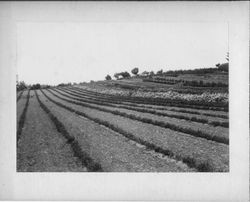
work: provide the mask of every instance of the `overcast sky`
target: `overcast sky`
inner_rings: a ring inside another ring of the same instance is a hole
[[[225,57],[228,50],[228,28],[226,23],[105,23],[40,23],[18,23],[17,36],[17,67],[19,80],[23,80],[29,84],[37,83],[48,84],[56,84],[64,82],[80,82],[94,80],[103,80],[107,74],[114,75],[114,73],[122,71],[130,71],[134,67],[139,67],[140,73],[145,70],[150,71],[184,69],[192,69],[197,68],[212,67],[217,63],[226,62]]]

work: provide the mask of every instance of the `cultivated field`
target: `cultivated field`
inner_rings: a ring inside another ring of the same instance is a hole
[[[37,171],[44,172],[72,171],[83,172],[89,171],[106,172],[229,172],[229,128],[228,105],[228,94],[225,89],[221,90],[202,92],[199,87],[196,93],[190,93],[195,87],[179,87],[174,90],[170,85],[151,82],[143,82],[139,78],[119,81],[105,81],[79,85],[62,86],[33,90],[25,90],[17,93],[17,171],[23,172],[28,171],[33,172]]]

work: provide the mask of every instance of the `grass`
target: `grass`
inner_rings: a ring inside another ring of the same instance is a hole
[[[44,96],[49,100],[60,107],[61,107],[67,110],[80,116],[82,116],[100,125],[102,125],[122,135],[127,138],[136,142],[142,145],[146,146],[146,148],[154,151],[155,152],[163,154],[171,158],[181,161],[186,164],[190,167],[192,168],[196,168],[199,172],[211,172],[215,171],[213,167],[206,161],[204,161],[200,162],[193,158],[180,155],[177,154],[170,150],[166,149],[164,149],[156,145],[146,141],[140,138],[135,136],[131,133],[120,128],[112,124],[107,121],[96,118],[94,118],[83,112],[78,111],[72,108],[54,100],[47,95],[41,90]],[[203,169],[206,168],[208,169]]]
[[[78,102],[71,100],[69,100],[57,95],[50,90],[48,90],[51,94],[58,98],[67,102],[81,106],[86,107],[113,114],[128,118],[134,120],[149,124],[155,125],[160,127],[165,128],[184,133],[197,137],[200,137],[205,139],[214,141],[219,143],[228,144],[229,144],[229,139],[226,137],[218,136],[207,133],[203,131],[197,130],[191,129],[193,128],[184,127],[177,125],[165,122],[154,120],[148,118],[144,118],[132,114],[128,114],[124,112],[121,112],[117,110],[111,110],[91,105],[86,103]]]
[[[27,111],[28,109],[30,95],[30,91],[29,89],[27,96],[27,98],[24,109],[22,113],[18,124],[17,135],[17,144],[18,146],[18,142],[21,136],[24,125],[26,118]]]
[[[95,162],[94,161],[94,160],[90,158],[88,154],[82,150],[78,142],[74,137],[70,135],[63,124],[59,121],[57,117],[53,115],[51,111],[43,104],[38,95],[36,91],[35,92],[36,96],[40,106],[47,114],[55,126],[58,132],[60,133],[66,138],[67,142],[68,143],[70,144],[75,156],[79,159],[81,160],[82,164],[83,165],[87,167],[88,171],[94,172],[98,172],[102,171],[101,165]]]
[[[211,125],[212,126],[219,126],[223,127],[228,128],[229,125],[228,122],[222,122],[216,121],[218,122],[211,122],[206,119],[202,118],[193,117],[175,114],[171,114],[164,112],[160,112],[150,109],[134,107],[126,106],[122,105],[114,105],[110,104],[110,101],[99,100],[99,101],[94,100],[91,98],[87,98],[78,94],[66,91],[62,89],[59,89],[62,91],[67,94],[75,96],[77,96],[77,98],[69,97],[75,100],[82,101],[94,104],[107,106],[111,107],[120,108],[131,110],[144,113],[148,113],[156,115],[168,117],[173,118],[181,119],[194,122]],[[66,95],[55,89],[53,89],[57,92],[62,95],[66,96]]]

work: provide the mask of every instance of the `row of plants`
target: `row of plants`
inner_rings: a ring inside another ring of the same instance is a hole
[[[55,116],[53,114],[40,99],[36,91],[35,90],[36,97],[38,101],[41,108],[43,109],[50,119],[55,126],[58,132],[63,135],[65,139],[66,139],[68,144],[70,144],[75,156],[76,157],[81,161],[82,165],[86,167],[88,171],[94,172],[98,172],[102,171],[101,165],[95,162],[94,161],[94,160],[90,158],[88,154],[82,150],[78,142],[74,137],[75,136],[70,135],[61,121]]]
[[[156,115],[168,117],[173,118],[181,119],[189,121],[195,122],[212,125],[213,126],[219,126],[227,128],[229,127],[228,121],[223,122],[215,121],[210,121],[207,119],[189,116],[180,115],[176,114],[170,114],[165,112],[161,112],[150,109],[134,107],[123,105],[116,105],[110,104],[110,101],[103,100],[96,98],[92,98],[85,95],[83,95],[80,93],[76,93],[72,91],[63,89],[60,90],[70,95],[77,96],[75,97],[81,98],[83,98],[79,100],[95,104],[107,106],[117,108],[119,108],[131,110],[139,112],[148,113]],[[57,89],[54,89],[58,92],[60,92],[56,90]]]
[[[199,130],[195,130],[191,128],[186,127],[182,127],[182,126],[166,122],[154,120],[148,118],[142,117],[132,114],[130,114],[116,110],[112,110],[92,105],[79,100],[81,102],[74,101],[72,97],[66,95],[62,95],[65,97],[60,96],[56,94],[51,90],[48,90],[51,94],[58,98],[67,102],[70,103],[89,108],[117,115],[127,118],[145,123],[155,125],[164,128],[171,129],[171,130],[180,132],[185,133],[192,136],[204,138],[206,139],[225,144],[229,144],[229,140],[228,137],[223,136],[219,136],[208,133],[204,131]],[[66,97],[70,99],[63,98]]]
[[[76,110],[71,107],[65,105],[60,102],[55,101],[44,92],[42,90],[42,92],[45,96],[49,100],[59,106],[71,112],[84,117],[98,124],[106,127],[109,129],[122,135],[130,140],[134,141],[139,144],[144,146],[149,150],[151,150],[157,153],[160,153],[174,159],[181,161],[189,166],[189,167],[194,168],[201,172],[210,172],[214,171],[214,168],[207,162],[201,162],[196,159],[192,157],[188,157],[183,155],[181,155],[168,149],[164,149],[143,139],[138,137],[133,134],[128,132],[129,131],[124,130],[109,122],[98,118],[95,118],[81,111]]]
[[[23,111],[21,115],[18,123],[17,134],[17,146],[19,141],[19,140],[21,136],[24,125],[26,118],[26,116],[28,108],[30,96],[30,91],[29,89],[27,96],[25,106]]]
[[[176,79],[170,79],[162,77],[154,77],[152,78],[145,78],[144,77],[143,82],[149,82],[158,83],[167,84],[171,85],[180,84],[184,86],[201,87],[228,87],[228,84],[220,82],[216,83],[217,82],[205,82],[201,80],[200,81],[194,80],[188,81],[190,80]]]
[[[103,99],[106,101],[110,102],[110,103],[127,105],[128,106],[144,108],[149,109],[165,110],[169,111],[185,113],[192,114],[208,116],[218,118],[228,119],[228,116],[223,114],[215,114],[204,112],[199,111],[195,111],[191,109],[181,109],[169,108],[158,106],[154,106],[138,104],[136,103],[126,101],[128,100],[121,99],[119,96],[118,98],[113,96],[106,95],[85,90],[81,88],[75,87],[71,87],[73,88],[65,88],[67,89],[75,91],[77,93],[81,93],[84,95],[94,98],[99,99]]]
[[[119,98],[125,101],[129,101],[135,103],[149,104],[153,105],[162,106],[174,106],[184,108],[202,109],[207,110],[224,111],[228,111],[228,93],[204,93],[200,95],[192,94],[181,94],[177,92],[172,91],[162,92],[152,92],[136,91],[132,91],[108,89],[104,89],[92,88],[84,86],[82,88],[90,92],[94,92],[94,93],[112,97]]]

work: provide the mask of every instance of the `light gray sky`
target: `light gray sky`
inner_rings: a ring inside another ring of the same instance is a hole
[[[17,36],[17,64],[19,80],[23,80],[27,83],[57,84],[63,82],[80,82],[94,80],[103,80],[108,73],[112,76],[117,72],[124,71],[130,72],[132,68],[139,67],[140,73],[145,70],[150,71],[184,69],[190,69],[208,67],[212,67],[217,63],[226,62],[225,57],[228,50],[228,28],[226,23],[209,23],[205,22],[199,23],[108,23],[65,23],[61,22],[57,23],[18,23]]]

